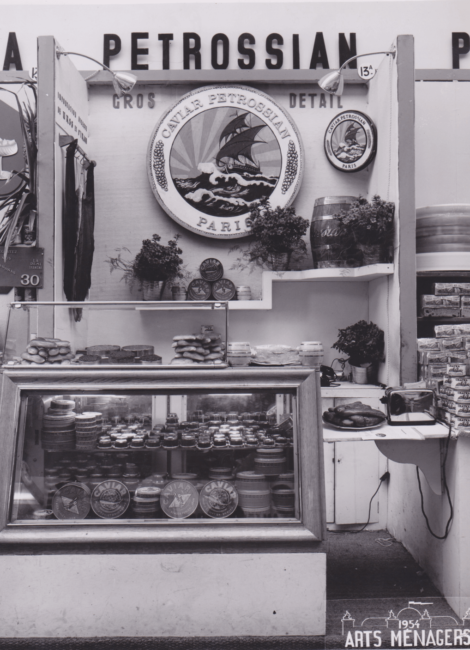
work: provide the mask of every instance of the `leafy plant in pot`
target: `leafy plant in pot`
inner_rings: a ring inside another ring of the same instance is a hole
[[[273,208],[268,201],[257,202],[250,212],[251,223],[250,232],[252,239],[247,249],[243,251],[242,257],[237,260],[237,266],[242,269],[254,265],[267,267],[278,272],[288,270],[289,266],[293,260],[299,260],[306,256],[307,250],[306,244],[303,238],[309,228],[309,221],[297,215],[294,207],[279,207]],[[241,250],[237,246],[230,250]]]
[[[153,234],[152,239],[143,239],[141,251],[130,261],[122,258],[121,251],[131,252],[127,248],[117,249],[118,253],[117,257],[109,257],[106,261],[110,266],[110,272],[118,270],[123,272],[123,279],[132,288],[135,282],[138,282],[144,300],[162,299],[165,288],[168,283],[172,284],[178,278],[183,278],[181,267],[183,261],[181,257],[182,251],[178,246],[179,235],[175,235],[173,239],[169,240],[167,246],[160,244],[161,237],[157,234]]]
[[[343,329],[339,329],[337,341],[333,344],[333,348],[348,355],[349,363],[352,369],[354,383],[376,383],[377,379],[377,371],[378,363],[384,360],[384,332],[376,324],[361,320],[356,323]]]
[[[356,260],[359,266],[377,263],[388,263],[393,261],[394,220],[395,204],[381,199],[379,195],[374,195],[371,203],[366,198],[360,197],[345,210],[341,210],[336,216],[340,217],[341,221],[338,228],[337,237],[342,243],[347,256]]]

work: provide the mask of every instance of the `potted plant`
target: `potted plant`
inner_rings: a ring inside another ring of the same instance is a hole
[[[250,212],[250,217],[251,224],[250,233],[253,238],[247,250],[245,250],[242,257],[238,260],[239,266],[243,266],[242,260],[246,261],[247,265],[254,264],[261,266],[267,266],[276,271],[284,271],[288,269],[292,260],[303,258],[307,252],[306,244],[303,238],[309,228],[309,221],[298,215],[297,217],[294,206],[281,208],[280,206],[273,208],[268,201],[257,202]]]
[[[348,355],[348,360],[352,369],[353,379],[353,383],[375,383],[377,374],[377,366],[379,362],[384,360],[384,332],[376,324],[361,320],[353,325],[339,330],[337,340],[332,347]]]
[[[181,257],[182,251],[178,246],[179,235],[175,235],[173,239],[169,240],[167,246],[160,244],[161,237],[157,234],[153,234],[152,239],[143,240],[141,250],[132,261],[124,260],[121,255],[122,250],[130,252],[128,248],[117,249],[118,253],[117,257],[110,257],[105,261],[110,264],[110,272],[118,270],[123,272],[123,279],[132,287],[137,280],[143,293],[143,300],[161,299],[167,283],[172,283],[178,278],[182,278],[181,266],[183,261]]]
[[[365,197],[360,197],[346,209],[341,211],[336,215],[341,219],[338,229],[338,239],[343,242],[343,246],[347,257],[355,259],[359,266],[378,263],[389,263],[393,260],[394,220],[395,204],[381,199],[379,195],[374,195],[371,203]]]

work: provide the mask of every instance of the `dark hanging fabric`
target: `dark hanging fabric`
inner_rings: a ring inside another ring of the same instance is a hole
[[[67,146],[66,155],[65,188],[65,201],[62,219],[63,242],[64,274],[63,285],[65,295],[68,301],[73,301],[73,289],[75,269],[75,252],[77,240],[79,215],[79,204],[76,192],[75,165],[75,154],[77,146],[77,139]]]
[[[91,274],[94,251],[94,231],[95,217],[94,194],[94,164],[90,164],[86,173],[86,183],[85,192],[82,199],[81,212],[81,217],[79,227],[75,258],[75,266],[73,292],[74,300],[81,301],[85,300],[91,285]],[[75,320],[81,320],[81,309],[76,311]]]

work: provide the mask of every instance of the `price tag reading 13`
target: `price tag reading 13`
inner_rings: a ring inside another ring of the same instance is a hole
[[[207,237],[218,238],[239,238],[250,235],[249,213],[256,202],[268,199],[273,207],[284,207],[292,203],[299,189],[303,170],[303,152],[298,131],[290,116],[267,95],[249,87],[226,85],[198,89],[184,96],[164,115],[151,136],[147,158],[149,180],[155,197],[164,210],[175,220],[188,229]]]

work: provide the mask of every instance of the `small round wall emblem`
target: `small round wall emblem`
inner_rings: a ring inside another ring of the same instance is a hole
[[[130,502],[130,496],[129,491],[125,485],[119,481],[113,480],[108,480],[97,485],[92,492],[91,503],[93,511],[101,518],[116,518],[124,514],[128,507]]]
[[[216,238],[239,238],[249,235],[250,227],[249,218],[250,210],[257,201],[268,199],[274,207],[284,207],[292,203],[299,189],[303,170],[303,152],[297,128],[289,115],[267,95],[255,89],[242,86],[222,85],[201,88],[185,95],[161,118],[150,139],[147,160],[149,180],[156,199],[169,215],[183,226],[204,236]]]
[[[224,480],[214,480],[205,484],[200,493],[200,504],[203,511],[211,518],[225,518],[232,514],[235,510],[238,504],[238,494],[232,483]]]
[[[160,501],[161,507],[164,513],[171,518],[185,518],[194,513],[198,505],[198,492],[195,486],[187,480],[175,480],[168,483],[163,489],[160,496]]]
[[[363,169],[372,162],[375,157],[377,145],[377,133],[375,125],[368,116],[358,111],[344,111],[336,116],[330,123],[327,128],[324,141],[325,152],[330,163],[337,169],[344,172],[356,172]]]

